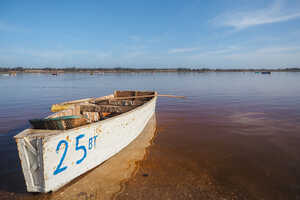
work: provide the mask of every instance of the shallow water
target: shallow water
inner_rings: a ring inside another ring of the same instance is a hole
[[[139,199],[143,198],[154,199],[218,199],[222,198],[241,199],[300,199],[300,89],[299,85],[300,73],[281,72],[264,75],[252,73],[211,73],[133,73],[96,75],[92,76],[88,74],[63,74],[56,76],[45,74],[19,74],[15,77],[8,77],[0,76],[0,149],[2,160],[0,164],[0,190],[3,197],[9,195],[13,198],[25,194],[24,182],[19,164],[15,143],[12,137],[19,131],[29,126],[27,119],[48,116],[50,104],[74,99],[106,95],[117,89],[148,90],[155,90],[161,93],[183,95],[188,97],[183,99],[160,98],[157,105],[158,133],[146,159],[140,163],[141,169],[125,185],[123,193],[118,195],[118,199]]]

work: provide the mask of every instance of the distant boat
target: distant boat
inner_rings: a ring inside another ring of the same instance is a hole
[[[265,71],[261,72],[261,74],[271,74],[271,72],[269,71]]]
[[[158,94],[153,91],[115,91],[115,93],[108,96],[78,100],[53,105],[52,110],[55,113],[43,119],[30,120],[33,127],[32,129],[27,129],[15,136],[24,176],[28,192],[48,192],[57,190],[68,183],[75,178],[92,169],[119,152],[136,138],[142,131],[155,112],[156,101]]]
[[[53,72],[52,75],[57,76],[59,74],[57,72]]]
[[[14,71],[12,72],[11,73],[10,71],[9,76],[16,76],[16,72]]]

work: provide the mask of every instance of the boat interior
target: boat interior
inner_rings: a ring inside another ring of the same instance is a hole
[[[116,116],[129,111],[151,100],[155,96],[155,92],[151,91],[115,91],[114,94],[102,97],[96,98],[92,98],[61,103],[62,104],[56,104],[56,107],[61,108],[61,111],[55,113],[43,119],[37,119],[29,120],[34,130],[35,129],[60,130],[65,130],[81,126],[103,120]]]

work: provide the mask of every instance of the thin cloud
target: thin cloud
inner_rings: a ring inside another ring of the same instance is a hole
[[[251,67],[256,66],[260,67],[265,66],[284,67],[299,66],[300,46],[273,46],[261,48],[248,49],[247,47],[239,46],[241,47],[236,46],[232,47],[228,47],[212,50],[204,51],[198,54],[190,55],[183,57],[188,61],[192,63],[199,63],[204,64],[210,66],[217,66],[246,67],[246,66]]]
[[[241,48],[237,46],[228,46],[230,47],[221,48],[212,50],[204,51],[194,55],[188,56],[191,58],[201,58],[207,56],[215,56],[229,54],[233,52],[236,52],[240,50]]]
[[[225,55],[221,58],[228,61],[228,62],[232,62],[240,64],[243,63],[248,63],[249,66],[283,66],[288,67],[295,66],[299,66],[299,64],[300,48],[297,46],[280,46],[282,47],[277,47],[259,48],[255,50],[249,51],[238,52],[234,52],[231,54]]]
[[[180,53],[193,52],[198,50],[201,48],[173,48],[175,49],[171,49],[167,52],[170,54]]]
[[[282,1],[277,0],[273,4],[268,7],[258,10],[254,11],[238,12],[232,13],[232,12],[219,15],[219,16],[212,20],[213,24],[220,26],[229,27],[239,30],[254,26],[266,24],[277,23],[292,20],[299,18],[300,18],[300,10],[294,11],[289,10],[288,12],[288,9],[283,9],[283,6]]]
[[[300,50],[300,46],[294,46],[290,47],[279,47],[263,48],[256,51],[258,53],[276,54],[277,53],[292,53],[299,52]]]

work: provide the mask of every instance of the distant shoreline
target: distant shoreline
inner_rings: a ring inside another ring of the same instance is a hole
[[[150,73],[173,72],[180,73],[195,72],[267,72],[300,72],[300,68],[294,68],[272,69],[220,69],[198,68],[28,68],[18,67],[16,68],[0,68],[0,73],[56,73],[92,73],[90,74],[97,73]]]

